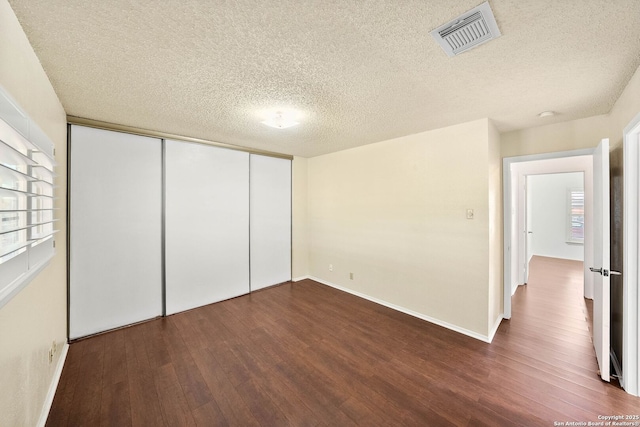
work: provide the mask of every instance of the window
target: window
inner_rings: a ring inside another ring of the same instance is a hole
[[[568,189],[568,216],[567,239],[567,243],[584,244],[584,189]]]
[[[23,114],[5,94],[0,91],[0,112],[5,114],[0,114],[0,307],[28,283],[52,257],[54,253],[53,236],[56,231],[54,225],[54,173],[53,146],[43,132]]]

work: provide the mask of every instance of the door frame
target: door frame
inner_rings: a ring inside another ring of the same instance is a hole
[[[522,241],[518,247],[519,251],[518,262],[519,267],[518,272],[518,284],[527,284],[529,276],[529,266],[532,255],[532,239],[531,222],[532,218],[531,211],[531,191],[529,185],[529,179],[530,175],[519,175],[518,178],[523,180],[523,185],[521,190],[519,182],[518,199],[518,208],[522,210],[517,213],[518,221],[522,221],[517,230],[521,233]]]
[[[638,194],[640,194],[640,175],[638,171],[640,164],[640,112],[625,128],[623,132],[623,178],[624,182],[623,217],[623,269],[622,273],[623,289],[623,342],[622,367],[623,377],[621,381],[622,387],[630,394],[640,396],[640,362],[639,358],[640,348],[640,318],[638,311],[640,304],[640,297],[639,286],[640,272],[638,266],[640,259],[640,207],[638,203]]]
[[[584,297],[593,298],[593,279],[591,273],[587,274],[588,266],[592,264],[593,258],[593,227],[591,223],[592,217],[593,187],[593,149],[582,149],[578,150],[503,158],[503,223],[504,249],[503,268],[504,278],[503,283],[504,319],[511,319],[511,298],[520,283],[516,283],[519,279],[519,271],[512,268],[512,262],[517,262],[521,258],[519,252],[520,243],[523,238],[517,230],[512,227],[517,224],[519,206],[518,201],[518,185],[513,186],[521,177],[534,174],[572,172],[584,172],[585,196],[585,203],[584,284]],[[515,225],[511,218],[517,219]]]

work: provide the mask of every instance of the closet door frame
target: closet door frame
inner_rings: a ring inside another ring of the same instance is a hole
[[[69,196],[67,202],[68,215],[67,228],[67,257],[68,317],[67,327],[70,340],[76,339],[71,336],[71,305],[72,253],[71,242],[73,232],[72,227],[72,191],[71,187],[72,169],[72,128],[80,127],[119,133],[136,137],[138,136],[156,139],[160,141],[160,186],[161,190],[160,215],[160,309],[155,311],[154,316],[139,321],[149,320],[155,317],[171,315],[167,312],[166,289],[166,171],[166,141],[171,140],[181,143],[201,144],[251,154],[293,161],[293,156],[279,153],[241,147],[195,138],[188,137],[162,132],[151,131],[134,127],[71,116],[67,116],[68,125],[68,155],[67,188]],[[292,239],[293,235],[291,226],[288,234],[289,246],[289,272],[287,281],[291,279],[292,253],[293,244]],[[291,176],[289,207],[289,216],[292,226],[292,191],[293,177]],[[251,252],[251,239],[249,235],[248,242],[248,251],[249,257]],[[249,277],[249,292],[256,290],[251,288],[251,280]],[[249,202],[251,189],[249,187],[247,198]],[[251,217],[247,223],[247,230],[250,226]],[[249,275],[251,270],[251,263],[248,267]],[[134,323],[130,323],[122,326],[127,326]],[[89,334],[77,338],[85,337]]]

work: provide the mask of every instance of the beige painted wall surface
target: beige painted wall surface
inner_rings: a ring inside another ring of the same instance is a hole
[[[640,66],[630,80],[623,92],[614,105],[609,115],[609,131],[610,145],[612,149],[622,145],[623,141],[623,133],[624,129],[636,115],[640,113]]]
[[[503,209],[502,184],[502,163],[500,141],[500,135],[493,123],[489,121],[488,135],[489,199],[489,290],[488,313],[488,329],[490,333],[494,333],[496,327],[503,316]]]
[[[315,277],[437,320],[486,336],[488,320],[487,308],[489,272],[489,220],[488,119],[472,122],[395,139],[313,158],[308,160],[308,210],[310,274]],[[475,220],[466,220],[466,209],[475,209]],[[354,279],[350,281],[349,273],[354,273]]]
[[[575,150],[596,147],[602,138],[609,138],[609,118],[606,114],[556,124],[541,126],[501,134],[501,157],[509,157]]]
[[[309,275],[308,233],[307,230],[307,158],[294,157],[293,161],[292,196],[292,278],[295,279],[301,278]]]
[[[9,5],[6,0],[0,0],[0,84],[56,144],[57,175],[56,190],[60,234],[56,240],[56,256],[49,266],[24,289],[0,310],[0,427],[36,426],[47,393],[53,378],[54,371],[63,344],[66,340],[66,259],[65,235],[66,213],[66,115],[50,83]],[[53,363],[48,363],[48,352],[53,340],[57,342],[57,352]]]

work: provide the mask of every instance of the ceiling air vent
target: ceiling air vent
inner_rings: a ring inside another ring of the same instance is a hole
[[[444,50],[448,56],[452,57],[482,44],[501,35],[488,1],[447,23],[430,32]]]

